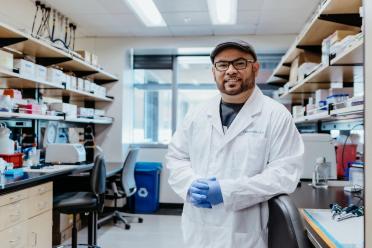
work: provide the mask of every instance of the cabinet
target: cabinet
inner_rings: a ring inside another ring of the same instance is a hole
[[[6,248],[48,248],[52,247],[52,229],[53,187],[52,181],[41,185],[25,189],[5,195],[0,196],[0,246]]]

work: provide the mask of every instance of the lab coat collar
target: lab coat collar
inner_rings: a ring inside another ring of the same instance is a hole
[[[222,125],[220,117],[220,105],[221,97],[216,97],[213,101],[212,106],[207,113],[209,118],[212,122],[213,127],[222,135],[224,136],[222,144],[221,143],[222,147],[236,137],[242,131],[251,124],[254,119],[254,116],[261,112],[263,103],[263,94],[259,88],[256,85],[255,88],[248,100],[245,103],[226,132],[227,133],[223,134]]]

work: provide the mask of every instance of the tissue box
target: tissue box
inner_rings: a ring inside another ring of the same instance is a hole
[[[67,117],[76,118],[77,114],[77,106],[75,105],[64,103],[53,103],[49,104],[49,109],[52,110],[61,112],[66,114]]]
[[[19,70],[19,74],[23,76],[30,77],[34,77],[35,73],[35,64],[29,61],[27,61],[23,59],[15,59],[14,62],[14,68],[18,70]]]
[[[41,65],[35,64],[35,77],[37,80],[46,81],[47,79],[47,68]]]
[[[13,70],[14,63],[13,58],[13,54],[6,52],[2,50],[0,50],[0,67],[7,68],[5,69]]]
[[[73,76],[70,76],[70,89],[77,89],[77,78]]]
[[[101,116],[105,116],[105,110],[99,109],[95,109],[94,111],[94,115],[100,117]]]
[[[77,78],[77,89],[82,91],[83,89],[84,91],[84,79],[81,78]]]
[[[93,108],[89,108],[79,107],[78,109],[78,113],[79,117],[85,117],[92,118],[94,115],[94,110]]]
[[[64,73],[60,70],[53,68],[47,68],[47,81],[49,81],[51,83],[55,84],[59,86],[61,86],[64,79]]]

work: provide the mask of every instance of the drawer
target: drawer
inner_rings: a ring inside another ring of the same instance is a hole
[[[27,230],[27,224],[28,223],[24,222],[4,230],[0,232],[1,248],[26,248],[27,246],[27,234],[26,236]]]
[[[27,218],[27,211],[28,213],[27,206],[27,202],[29,201],[23,200],[0,207],[0,230],[2,230],[15,225],[26,220]]]
[[[27,221],[28,231],[27,235],[28,239],[27,244],[27,248],[48,248],[52,247],[52,210],[50,210],[42,214],[30,219]]]
[[[53,208],[53,193],[54,192],[50,191],[45,192],[45,193],[31,197],[26,200],[28,202],[27,207],[28,205],[28,218],[31,218],[37,215]]]
[[[0,207],[6,205],[22,200],[28,197],[29,190],[27,189],[23,189],[25,190],[22,190],[7,194],[3,195],[0,196]]]
[[[47,183],[30,188],[29,189],[29,196],[31,197],[44,194],[45,193],[53,190],[53,184],[54,183],[50,182],[48,183]]]

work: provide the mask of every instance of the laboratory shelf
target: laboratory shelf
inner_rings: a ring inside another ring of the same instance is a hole
[[[341,116],[358,115],[364,115],[364,105],[355,105],[357,106],[352,106],[338,109],[332,110],[330,111],[330,115],[333,116]]]
[[[70,71],[74,72],[78,75],[84,76],[93,79],[98,84],[100,84],[118,81],[117,77],[97,67],[87,63],[80,58],[76,57],[72,51],[65,49],[55,47],[47,41],[42,40],[20,31],[3,23],[0,23],[0,47],[4,47],[15,54],[15,58],[19,55],[27,55],[35,57],[37,63],[45,66],[56,65],[63,68],[64,71]]]
[[[87,92],[79,90],[73,89],[56,90],[52,89],[47,89],[42,92],[44,96],[55,97],[70,97],[70,100],[80,101],[84,101],[105,102],[112,102],[113,100],[112,98],[99,96],[92,93]]]
[[[331,65],[362,65],[363,63],[363,41],[362,39],[352,43],[350,46],[330,61]]]
[[[11,118],[22,119],[26,119],[45,120],[62,120],[65,118],[62,116],[56,116],[44,115],[30,114],[22,113],[4,112],[0,112],[0,118]]]
[[[337,30],[346,30],[359,31],[362,29],[354,23],[347,21],[350,19],[355,20],[356,19],[354,15],[359,15],[359,10],[361,2],[358,0],[329,0],[323,2],[302,30],[286,53],[282,58],[280,62],[267,81],[271,84],[284,84],[288,81],[290,66],[293,61],[299,54],[305,50],[312,51],[320,54],[320,52],[322,41]]]
[[[66,117],[65,121],[68,122],[82,123],[99,124],[112,124],[112,117],[109,121],[109,119],[99,119],[81,118],[72,118]]]

